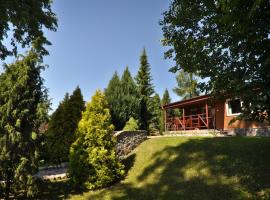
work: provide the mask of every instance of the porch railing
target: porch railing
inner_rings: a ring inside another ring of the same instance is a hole
[[[205,113],[199,113],[201,114],[190,115],[182,117],[171,117],[167,118],[166,125],[166,130],[169,131],[186,130],[199,129],[203,129],[210,128],[210,127],[212,123],[212,117],[207,117]]]

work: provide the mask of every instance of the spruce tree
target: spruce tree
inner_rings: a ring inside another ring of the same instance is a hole
[[[161,104],[162,106],[166,104],[171,103],[171,100],[168,89],[165,89],[161,102]],[[165,119],[164,116],[164,112],[165,111],[161,112],[160,122],[161,124],[161,132],[165,131],[165,121],[164,123]]]
[[[122,164],[118,160],[115,150],[115,141],[112,134],[114,128],[111,122],[110,112],[108,108],[108,104],[103,93],[99,89],[92,98],[91,102],[87,103],[86,109],[83,113],[81,121],[79,123],[77,131],[77,140],[71,145],[70,154],[69,175],[74,186],[83,186],[89,189],[94,189],[108,186],[121,178],[124,173]]]
[[[39,128],[41,124],[45,119],[49,107],[49,103],[47,97],[47,91],[43,84],[43,80],[40,75],[41,72],[44,68],[41,63],[40,56],[35,50],[30,50],[26,55],[18,58],[13,64],[7,65],[4,67],[4,71],[0,76],[0,180],[4,182],[0,183],[4,187],[5,195],[0,193],[0,196],[9,199],[11,194],[16,198],[17,195],[24,195],[31,198],[37,191],[34,175],[37,173],[39,161],[39,155],[40,137]]]
[[[121,87],[121,82],[117,73],[118,72],[115,72],[108,85],[105,91],[106,100],[107,100],[110,111],[111,116],[111,120],[114,126],[115,126],[115,130],[121,130],[123,127],[125,123],[121,118],[120,114],[122,110],[122,101],[123,93]]]
[[[126,67],[121,78],[121,89],[123,96],[122,96],[120,117],[122,121],[123,126],[125,125],[128,120],[132,117],[136,119],[138,119],[139,115],[138,116],[139,106],[139,99],[138,90],[136,84],[133,79],[129,70],[128,67]]]
[[[161,118],[160,120],[161,112],[161,102],[160,98],[158,94],[155,94],[151,101],[151,105],[150,105],[152,113],[152,116],[150,125],[149,129],[150,127],[150,132],[154,133],[156,132],[160,132],[161,128]]]
[[[151,74],[150,71],[151,70],[150,66],[148,62],[146,51],[144,48],[141,56],[140,59],[140,67],[137,75],[135,79],[136,79],[138,88],[139,96],[139,116],[140,124],[141,124],[140,128],[144,130],[149,130],[149,125],[152,115],[150,108],[151,98],[154,92],[153,86],[151,82],[152,80]]]
[[[79,122],[81,118],[81,114],[84,109],[84,103],[80,88],[78,86],[70,96],[67,92],[63,100],[55,111],[52,115],[50,120],[46,139],[47,153],[46,160],[51,163],[57,164],[68,161],[69,157],[69,150],[71,145],[75,140],[75,132],[77,128]]]

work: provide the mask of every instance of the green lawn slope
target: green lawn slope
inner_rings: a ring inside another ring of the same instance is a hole
[[[143,143],[128,157],[126,161],[128,173],[123,181],[109,188],[92,192],[85,192],[78,195],[68,195],[73,200],[84,199],[113,200],[174,200],[185,199],[189,200],[194,199],[202,200],[217,199],[270,199],[270,138],[244,137],[216,138],[195,138],[165,137],[147,140]]]

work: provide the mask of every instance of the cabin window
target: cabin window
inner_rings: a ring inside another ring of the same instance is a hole
[[[241,114],[242,110],[241,108],[242,104],[240,99],[237,99],[233,100],[228,100],[227,103],[227,114],[228,116],[233,115],[237,115]]]

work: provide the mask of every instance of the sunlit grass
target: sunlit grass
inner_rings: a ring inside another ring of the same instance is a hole
[[[129,164],[131,167],[126,177],[122,182],[104,190],[86,192],[80,195],[70,196],[73,200],[84,199],[119,200],[176,199],[261,199],[270,199],[270,138],[242,138],[238,137],[230,138],[176,138],[161,138],[148,140],[142,144],[130,155]]]

